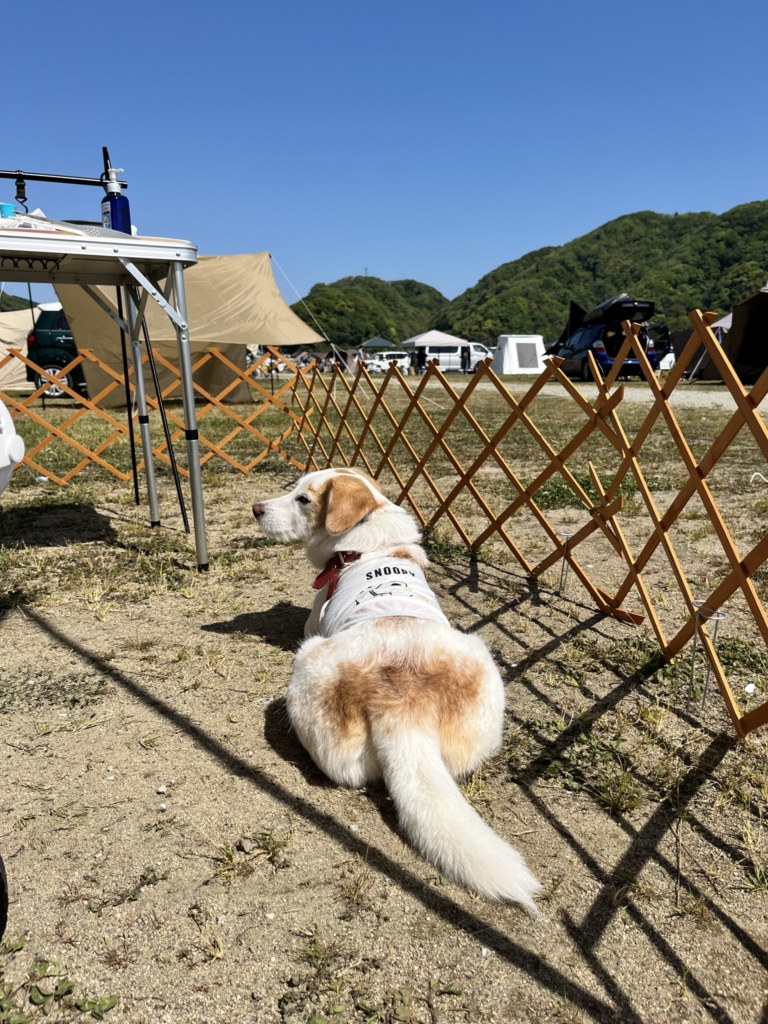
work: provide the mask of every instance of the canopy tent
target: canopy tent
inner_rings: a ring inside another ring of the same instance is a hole
[[[761,289],[733,307],[731,327],[724,336],[722,342],[723,349],[743,384],[753,384],[768,364],[768,283]],[[703,369],[703,379],[719,379],[720,376],[713,362],[709,362]]]
[[[25,309],[8,311],[0,313],[0,364],[6,358],[9,348],[20,349],[25,356],[27,352],[27,339],[39,312],[39,307],[33,307],[31,313],[29,308]],[[25,364],[13,357],[7,364],[0,369],[0,390],[5,391],[27,387]]]
[[[492,368],[496,374],[536,374],[544,370],[545,349],[542,335],[500,335],[493,359]]]
[[[185,280],[191,353],[197,357],[210,347],[216,347],[241,370],[246,370],[246,346],[311,345],[325,341],[287,306],[273,276],[269,252],[254,254],[200,257],[197,264],[186,269]],[[56,289],[79,350],[86,348],[122,375],[122,355],[119,330],[111,318],[77,285],[57,285]],[[178,366],[176,334],[172,323],[161,308],[152,303],[146,309],[146,323],[155,353]],[[211,393],[219,393],[235,379],[235,374],[217,359],[211,359],[195,373],[195,382]],[[83,365],[90,396],[98,395],[113,378],[93,363],[85,361]],[[242,383],[225,397],[228,402],[249,401],[248,386]],[[124,391],[119,387],[99,403],[103,406],[125,405]],[[173,375],[158,363],[161,388],[165,388],[173,381]],[[114,289],[101,288],[102,297],[114,304]],[[145,366],[145,381],[152,392],[149,370]]]
[[[458,337],[434,329],[415,336],[406,340],[402,343],[403,347],[427,348],[454,347],[458,345],[470,345],[468,340]]]
[[[397,343],[390,341],[379,336],[375,336],[364,342],[361,347],[367,350],[378,350],[393,349],[399,347]]]
[[[714,332],[719,329],[725,332],[730,331],[731,327],[732,327],[733,313],[731,312],[713,323],[711,326]]]

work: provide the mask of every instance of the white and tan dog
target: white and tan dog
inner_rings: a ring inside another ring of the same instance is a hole
[[[471,772],[501,745],[504,699],[502,680],[482,639],[451,629],[422,573],[428,564],[416,523],[409,513],[387,500],[374,480],[353,469],[330,469],[304,475],[290,494],[253,505],[253,513],[265,535],[284,541],[304,541],[309,562],[322,571],[313,585],[319,592],[305,628],[306,639],[298,651],[287,691],[287,713],[302,743],[321,770],[337,784],[358,788],[383,777],[398,811],[401,827],[419,851],[447,876],[492,899],[517,901],[536,914],[532,896],[542,889],[517,851],[498,837],[464,799],[454,780]]]

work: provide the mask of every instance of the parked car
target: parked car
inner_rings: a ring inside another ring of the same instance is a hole
[[[461,371],[461,344],[426,346],[426,360],[438,359],[438,368],[443,371]],[[469,370],[474,373],[479,362],[486,358],[493,356],[493,352],[481,343],[469,342],[470,357]]]
[[[369,373],[385,373],[389,370],[390,362],[396,361],[400,370],[406,372],[409,365],[409,353],[401,350],[377,352],[370,358],[365,358],[365,364]]]
[[[34,329],[27,337],[28,358],[39,367],[52,374],[56,374],[78,356],[75,340],[59,303],[41,305]],[[81,363],[61,379],[62,383],[87,398],[87,387]],[[47,380],[38,372],[27,365],[26,372],[27,380],[34,383],[36,389],[43,387]],[[64,397],[66,393],[60,386],[49,382],[45,396],[50,399]]]
[[[563,359],[562,369],[567,375],[587,381],[592,379],[587,353],[591,350],[604,377],[610,371],[625,337],[620,321],[628,319],[634,322],[642,322],[653,316],[654,302],[633,300],[625,293],[602,303],[585,315],[583,325],[577,330],[561,345],[551,353]],[[659,356],[654,338],[643,326],[638,337],[654,371],[658,369]],[[641,375],[639,362],[634,354],[623,362],[620,372],[622,376]]]

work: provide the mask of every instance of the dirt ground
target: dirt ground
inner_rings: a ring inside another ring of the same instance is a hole
[[[697,671],[694,703],[686,707],[690,658],[666,666],[646,625],[633,627],[599,616],[572,575],[564,597],[557,596],[559,567],[538,583],[531,583],[502,547],[490,545],[474,561],[447,531],[432,536],[430,580],[452,625],[485,637],[502,671],[508,696],[505,741],[500,753],[463,785],[466,796],[500,834],[519,848],[546,888],[537,921],[515,907],[494,905],[448,882],[404,843],[385,790],[344,791],[329,785],[300,747],[286,720],[283,695],[311,601],[313,574],[300,551],[259,537],[250,514],[250,503],[286,488],[296,475],[276,465],[250,478],[212,474],[205,480],[212,571],[198,576],[189,539],[179,530],[167,479],[161,481],[168,526],[149,532],[125,485],[97,479],[59,489],[20,478],[3,497],[0,518],[0,848],[8,869],[13,903],[0,960],[0,1022],[24,1021],[37,1001],[50,1020],[97,1019],[132,1022],[497,1021],[768,1022],[768,873],[765,816],[768,793],[765,732],[737,742],[715,686],[700,705],[704,666]],[[733,605],[720,652],[742,704],[752,706],[766,697],[768,658],[743,609]],[[694,509],[681,527],[680,550],[692,575],[715,574],[711,536]],[[749,538],[764,520],[764,498],[722,494],[738,535]],[[647,570],[651,590],[674,605],[668,569],[659,561]],[[566,506],[548,513],[565,530],[580,513]],[[597,539],[579,555],[592,568],[603,556]],[[624,528],[635,543],[642,525],[630,506]],[[522,518],[514,528],[535,549],[532,527]]]

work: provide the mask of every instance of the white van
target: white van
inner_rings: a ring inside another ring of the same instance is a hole
[[[461,347],[458,343],[454,345],[426,345],[427,362],[437,358],[439,368],[443,371],[461,371]],[[470,372],[474,372],[479,362],[485,358],[492,357],[493,353],[482,343],[469,342],[470,357],[469,366]]]

